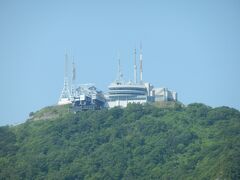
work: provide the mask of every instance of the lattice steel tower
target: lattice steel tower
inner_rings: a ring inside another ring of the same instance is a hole
[[[64,86],[61,93],[58,103],[58,105],[70,104],[71,102],[71,94],[69,88],[68,70],[68,56],[66,52],[65,57],[65,65],[64,80]]]

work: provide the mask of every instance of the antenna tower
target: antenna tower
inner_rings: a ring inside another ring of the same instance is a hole
[[[67,104],[71,103],[70,98],[71,100],[71,95],[69,90],[68,75],[68,56],[66,52],[65,57],[65,65],[64,80],[64,86],[61,93],[58,104],[60,105]]]
[[[140,41],[140,82],[144,81],[143,80],[143,65],[142,62],[143,64],[142,51],[142,44]]]
[[[118,58],[117,56],[118,60],[118,67],[117,80],[118,82],[122,82],[123,80],[123,74],[121,70],[121,63],[120,54],[118,51]]]
[[[136,85],[137,81],[137,70],[136,57],[136,47],[134,50],[134,82]]]
[[[72,80],[71,89],[71,93],[72,97],[74,97],[75,87],[76,73],[76,68],[74,59],[74,55],[73,57],[72,64]]]

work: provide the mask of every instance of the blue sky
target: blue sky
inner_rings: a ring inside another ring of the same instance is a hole
[[[106,91],[109,83],[116,78],[117,64],[117,55],[119,51],[125,79],[133,79],[133,50],[142,40],[143,48],[143,66],[144,70],[143,79],[150,82],[157,87],[166,87],[177,91],[179,95],[179,100],[186,104],[200,102],[214,107],[219,106],[229,106],[240,110],[240,4],[239,0],[198,0],[194,1],[188,0],[160,0],[156,1],[140,0],[116,1],[96,0],[76,1],[70,0],[54,1],[0,0],[0,78],[1,84],[0,94],[1,98],[0,109],[0,125],[23,123],[31,111],[35,111],[43,107],[56,104],[58,100],[63,84],[64,56],[66,48],[75,58],[77,69],[77,82],[82,83],[95,83],[98,88]]]

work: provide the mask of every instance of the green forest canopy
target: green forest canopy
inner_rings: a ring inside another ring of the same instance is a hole
[[[184,107],[177,105],[170,108],[161,108],[151,105],[129,104],[127,108],[116,108],[73,113],[66,107],[49,107],[35,113],[31,113],[31,120],[18,126],[8,127],[0,127],[0,179],[218,179],[240,179],[240,111],[227,107],[212,108],[203,104],[195,103]]]

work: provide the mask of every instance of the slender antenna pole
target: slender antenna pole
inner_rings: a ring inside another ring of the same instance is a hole
[[[120,57],[120,53],[118,51],[118,80],[122,79],[121,78],[121,66]]]
[[[123,75],[121,67],[121,61],[120,57],[120,53],[119,51],[117,55],[118,63],[118,67],[117,80],[118,81],[120,82],[121,81],[122,83],[123,79]]]
[[[72,78],[71,91],[72,99],[75,95],[75,87],[76,73],[76,69],[74,60],[74,56],[73,55],[72,68]]]
[[[72,81],[74,82],[76,79],[76,69],[74,60],[74,56],[73,56],[72,69]]]
[[[134,82],[136,85],[137,81],[137,70],[136,57],[136,47],[134,50]]]
[[[142,62],[143,64],[142,51],[142,44],[140,41],[140,82],[144,81],[143,80],[143,65]]]
[[[66,52],[65,57],[65,68],[64,77],[67,78],[68,78],[68,54]]]

